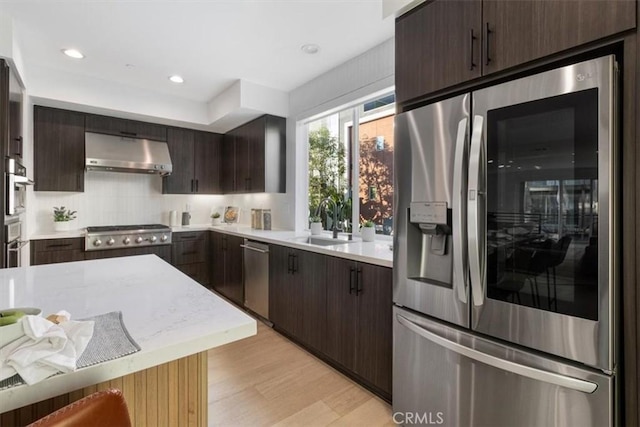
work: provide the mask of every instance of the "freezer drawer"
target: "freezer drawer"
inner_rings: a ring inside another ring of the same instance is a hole
[[[394,421],[408,425],[436,423],[448,426],[601,426],[614,425],[614,378],[594,371],[580,368],[488,340],[442,324],[394,306],[394,328],[393,403]]]

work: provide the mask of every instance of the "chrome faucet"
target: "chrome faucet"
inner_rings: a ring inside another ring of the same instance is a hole
[[[333,221],[332,228],[333,238],[336,239],[338,238],[338,231],[342,231],[342,228],[338,228],[337,211],[337,205],[333,199],[329,197],[323,199],[319,204],[316,213],[318,217],[323,206],[327,203],[333,204]]]

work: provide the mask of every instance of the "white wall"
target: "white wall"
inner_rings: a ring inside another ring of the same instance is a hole
[[[290,114],[287,126],[287,141],[295,141],[287,150],[287,176],[291,177],[287,183],[287,193],[292,195],[290,204],[294,207],[295,229],[299,230],[308,228],[307,208],[306,204],[308,171],[307,166],[307,145],[304,121],[312,117],[372,96],[377,93],[389,90],[394,86],[395,48],[395,39],[392,38],[333,69],[311,81],[297,88],[290,93]]]
[[[391,39],[322,75],[291,92],[289,98],[290,115],[287,124],[287,193],[282,194],[220,195],[215,196],[193,195],[161,195],[161,178],[146,175],[93,172],[85,173],[85,193],[43,192],[28,192],[29,209],[27,227],[30,235],[50,232],[52,228],[52,207],[62,205],[79,212],[75,225],[79,228],[92,225],[147,223],[168,223],[168,211],[173,210],[183,211],[187,203],[191,205],[192,224],[208,222],[211,211],[228,205],[241,206],[241,223],[250,224],[249,212],[251,208],[272,208],[273,228],[292,229],[303,229],[307,227],[306,205],[296,206],[296,199],[301,200],[306,197],[306,175],[300,176],[306,169],[306,138],[296,138],[303,128],[297,122],[326,111],[392,87],[394,80],[394,40]],[[59,102],[71,105],[83,105],[85,111],[91,111],[98,101],[92,85],[81,83],[66,100],[64,92],[57,89],[44,87],[39,83],[34,83],[35,92],[29,88],[30,100],[27,106],[25,144],[25,154],[32,153],[33,100],[37,99],[39,103],[44,95],[57,97]],[[168,105],[151,105],[162,101],[150,101],[149,113],[158,114]],[[112,108],[125,108],[114,96]],[[32,159],[28,159],[25,163],[32,167]],[[104,101],[98,105],[104,107]]]

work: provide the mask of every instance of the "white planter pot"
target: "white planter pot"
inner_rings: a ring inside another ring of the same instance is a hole
[[[71,229],[70,222],[71,221],[54,221],[54,230],[57,231],[68,231]]]
[[[312,236],[313,235],[317,235],[321,234],[322,230],[323,230],[322,223],[320,222],[316,223],[311,223],[310,228]]]
[[[212,225],[217,226],[217,225],[221,225],[222,223],[221,217],[219,218],[212,218]]]
[[[361,236],[363,241],[366,242],[373,242],[375,239],[375,228],[373,227],[361,227],[360,232],[361,230]]]

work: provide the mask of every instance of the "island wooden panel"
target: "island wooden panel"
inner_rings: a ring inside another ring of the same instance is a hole
[[[131,420],[133,426],[204,426],[208,424],[208,400],[207,351],[196,354],[82,389],[18,409],[0,414],[0,425],[5,427],[26,425],[56,410],[95,392],[113,388],[121,389],[127,403]]]

